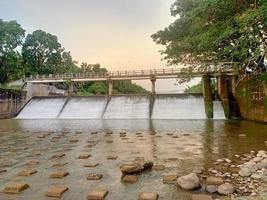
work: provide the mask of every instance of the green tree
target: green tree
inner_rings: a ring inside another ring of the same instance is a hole
[[[61,47],[61,45],[58,41],[57,37],[49,33],[47,33],[41,30],[37,30],[32,33],[33,34],[28,34],[22,47],[22,54],[23,60],[28,68],[28,73],[31,74],[54,74],[62,72],[60,66],[62,62],[61,52],[62,54],[63,50]]]
[[[74,61],[69,51],[64,51],[61,56],[62,57],[61,64],[59,68],[61,69],[57,70],[57,73],[78,73],[82,70],[76,65],[78,64],[77,61]]]
[[[21,64],[21,57],[19,53],[16,49],[18,47],[22,44],[22,41],[24,37],[25,31],[16,21],[4,21],[0,18],[0,83],[4,83],[10,81],[15,80],[19,78],[23,75],[23,68]]]
[[[267,2],[264,0],[203,0],[176,0],[171,8],[171,14],[178,18],[168,27],[152,35],[153,40],[158,44],[164,45],[166,49],[162,51],[165,59],[171,64],[176,64],[189,61],[189,63],[200,62],[217,62],[230,61],[243,63],[243,66],[252,66],[258,64],[266,51],[267,21]],[[189,57],[191,59],[184,59]]]

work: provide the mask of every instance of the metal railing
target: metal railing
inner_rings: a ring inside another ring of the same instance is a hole
[[[101,72],[95,73],[97,72],[89,72],[73,74],[72,73],[66,74],[59,74],[41,75],[31,76],[25,79],[27,80],[25,81],[43,80],[68,79],[97,78],[104,78],[109,79],[107,78],[139,77],[163,76],[168,75],[187,75],[185,74],[192,75],[200,74],[217,73],[237,73],[239,69],[228,66],[218,67],[216,66],[212,66],[208,67],[186,68],[174,68],[143,70],[131,70],[119,71]]]

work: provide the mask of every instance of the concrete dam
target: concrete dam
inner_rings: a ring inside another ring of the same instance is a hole
[[[17,116],[16,119],[206,119],[207,117],[205,113],[204,99],[202,95],[177,94],[179,95],[156,95],[152,98],[150,95],[142,96],[138,95],[120,96],[113,96],[109,97],[105,96],[75,97],[34,97],[28,102]],[[214,113],[214,119],[225,119],[223,108],[221,102],[217,100],[213,101]]]

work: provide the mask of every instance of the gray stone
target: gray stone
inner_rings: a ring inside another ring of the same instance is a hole
[[[178,185],[182,188],[186,190],[192,190],[199,187],[200,185],[200,181],[198,177],[195,173],[193,173],[183,176],[179,177],[177,180]]]
[[[224,183],[226,184],[223,184],[219,186],[217,191],[219,192],[217,193],[224,195],[228,195],[232,194],[235,190],[234,186],[233,185],[229,183]]]
[[[242,167],[239,172],[239,175],[243,177],[246,177],[251,176],[252,173],[250,168],[246,167]]]
[[[206,187],[206,191],[210,193],[214,193],[217,192],[218,186],[214,185],[207,185]]]

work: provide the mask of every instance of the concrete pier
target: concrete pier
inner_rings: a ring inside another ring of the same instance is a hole
[[[202,86],[204,101],[205,111],[208,119],[209,118],[213,118],[213,98],[212,94],[211,79],[208,75],[204,75],[203,77],[202,75]]]
[[[156,78],[155,77],[151,77],[151,79],[150,79],[152,84],[151,93],[153,95],[157,94],[156,93],[155,85],[156,81]]]
[[[113,81],[112,80],[108,80],[108,96],[112,96],[113,92]]]
[[[72,96],[74,92],[74,87],[72,82],[71,81],[68,85],[68,96]]]
[[[221,100],[225,115],[225,116],[228,120],[230,117],[230,112],[229,95],[229,84],[227,78],[227,76],[222,74],[222,75],[219,76],[217,80],[218,94]]]

